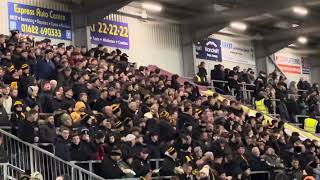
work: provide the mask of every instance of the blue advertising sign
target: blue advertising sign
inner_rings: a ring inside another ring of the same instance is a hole
[[[8,2],[8,6],[9,28],[11,30],[18,30],[23,33],[32,35],[65,40],[72,40],[71,21],[71,14],[66,12],[58,11],[50,9],[27,5],[10,2]]]
[[[195,44],[196,48],[196,58],[201,59],[216,61],[220,62],[222,61],[221,48],[221,41],[216,39],[208,38],[198,42]]]
[[[109,20],[102,20],[102,21],[92,25],[90,30],[91,32],[91,43],[94,44],[101,44],[105,46],[114,47],[124,49],[129,49],[130,46],[129,41],[129,28],[127,23],[117,22]]]

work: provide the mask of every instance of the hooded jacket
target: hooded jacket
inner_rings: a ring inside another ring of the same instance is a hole
[[[81,115],[85,114],[84,112],[80,112],[81,107],[82,108],[86,108],[86,106],[82,101],[78,101],[75,105],[74,112],[71,113],[71,117],[73,121],[73,123],[79,123],[81,119]]]

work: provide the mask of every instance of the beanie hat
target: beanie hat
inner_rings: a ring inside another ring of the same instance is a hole
[[[120,105],[118,104],[113,104],[112,106],[111,104],[112,111],[114,114],[118,113],[120,110]]]

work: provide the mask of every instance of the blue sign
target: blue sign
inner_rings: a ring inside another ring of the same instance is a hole
[[[8,6],[9,28],[11,30],[18,30],[22,33],[37,36],[60,39],[65,40],[72,40],[71,19],[71,14],[66,12],[58,11],[50,9],[27,5],[10,2],[8,2]]]
[[[130,46],[129,41],[129,28],[127,23],[118,22],[109,20],[102,20],[102,21],[92,25],[90,30],[91,32],[91,43],[94,44],[101,44],[106,46],[119,48],[124,49],[129,49]]]
[[[222,61],[221,48],[221,41],[216,39],[208,38],[207,39],[200,41],[195,44],[196,50],[196,58],[200,59],[216,61],[220,62]]]

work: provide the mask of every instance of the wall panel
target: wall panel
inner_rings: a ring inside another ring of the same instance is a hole
[[[136,18],[130,17],[123,15],[113,14],[106,17],[108,19],[115,21],[129,23],[129,33],[130,49],[122,51],[127,52],[130,57],[131,61],[137,62],[139,66],[140,65],[156,65],[171,72],[176,73],[182,75],[183,71],[182,62],[182,53],[180,39],[180,29],[178,25],[150,21],[146,21]],[[114,48],[110,46],[109,50],[113,50]]]

